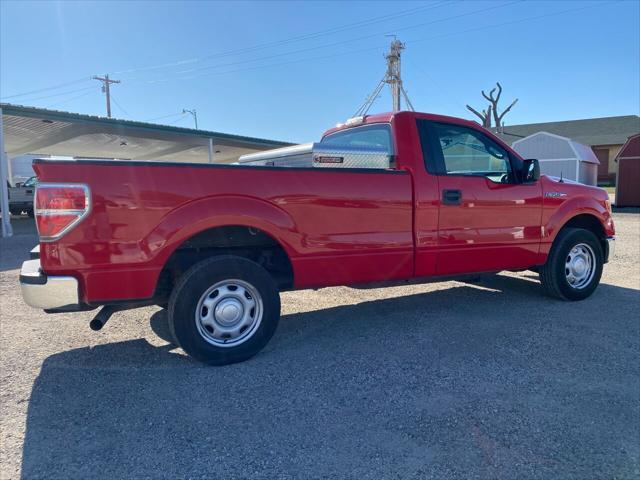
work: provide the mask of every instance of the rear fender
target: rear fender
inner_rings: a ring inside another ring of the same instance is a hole
[[[154,259],[153,263],[163,265],[174,251],[186,240],[203,231],[217,227],[236,225],[251,227],[261,230],[269,235],[281,244],[289,257],[295,254],[294,244],[299,244],[299,235],[296,230],[295,223],[290,215],[273,204],[256,198],[241,196],[226,195],[205,198],[188,203],[172,211],[163,220],[143,241],[143,248],[147,250],[148,257]]]

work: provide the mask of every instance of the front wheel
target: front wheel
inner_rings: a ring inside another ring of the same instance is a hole
[[[588,230],[579,228],[566,228],[559,233],[553,245],[546,263],[540,269],[540,276],[541,282],[547,293],[560,299],[573,301],[582,300],[590,296],[598,286],[602,273],[604,257],[601,244],[595,234]]]
[[[232,256],[219,256],[202,261],[185,273],[173,290],[169,303],[169,325],[178,344],[186,353],[198,360],[213,365],[224,365],[243,361],[252,357],[263,348],[275,332],[280,316],[280,301],[278,289],[271,275],[258,264],[245,258]]]

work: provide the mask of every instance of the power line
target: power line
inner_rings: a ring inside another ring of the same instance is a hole
[[[164,124],[167,125],[173,125],[181,121],[187,117],[189,115],[187,114],[182,114],[182,116],[174,121],[166,123]]]
[[[424,69],[422,67],[418,62],[414,62],[412,61],[408,63],[412,68],[416,69],[420,72],[431,82],[449,97],[451,104],[456,106],[460,108],[466,112],[467,111],[464,105],[455,98],[451,93],[448,88],[439,82]]]
[[[271,67],[276,66],[281,66],[313,60],[330,58],[373,50],[379,50],[381,47],[373,47],[317,57],[308,57],[301,59],[278,63],[219,72],[192,75],[187,77],[173,77],[169,76],[159,79],[145,81],[142,83],[154,83],[165,82],[173,80],[183,80],[194,79],[206,75],[226,74]],[[298,50],[291,52],[273,55],[272,56],[230,63],[222,65],[217,65],[177,72],[170,73],[169,75],[176,75],[217,68],[284,56],[294,53],[300,53],[338,45],[342,45],[347,42],[350,42],[382,36],[381,32],[351,39]],[[398,31],[416,28],[465,16],[505,7],[519,2],[519,0],[515,0],[500,5],[496,5],[463,13],[452,16],[399,28]],[[385,32],[386,35],[391,32]]]
[[[474,10],[473,11],[433,20],[412,25],[398,28],[393,31],[388,31],[380,33],[370,34],[363,36],[316,46],[296,50],[253,59],[237,61],[224,64],[213,65],[175,72],[171,72],[167,75],[179,75],[230,66],[276,58],[298,53],[305,53],[309,51],[321,49],[334,46],[344,45],[345,43],[352,42],[374,38],[384,35],[394,34],[396,31],[400,31],[417,28],[467,16],[509,6],[516,3],[520,3],[521,0],[515,0],[510,2]],[[147,83],[157,83],[154,81],[147,81]],[[165,77],[165,79],[170,79],[170,77]]]
[[[132,72],[178,66],[202,61],[208,59],[240,54],[284,44],[316,38],[325,35],[355,28],[360,28],[371,24],[378,23],[428,10],[434,9],[449,3],[447,0],[435,4],[425,5],[388,15],[380,16],[325,30],[280,40],[234,50],[213,54],[207,55],[201,58],[191,59],[151,66],[119,71],[115,74],[133,73]],[[8,99],[56,89],[90,80],[94,78],[84,77],[84,78],[39,89],[3,97],[3,99]],[[230,66],[243,62],[234,62],[222,66]],[[49,97],[39,97],[31,100],[36,100]],[[265,59],[259,58],[250,61],[257,61]],[[288,54],[299,53],[297,52],[288,52]]]
[[[25,96],[50,90],[53,90],[80,83],[90,80],[89,78],[84,78],[76,80],[59,84],[52,86],[30,91],[3,97],[2,98],[3,100],[23,96]]]
[[[208,72],[195,75],[178,77],[176,76],[169,76],[159,79],[135,82],[138,83],[161,83],[178,80],[190,80],[204,76],[211,76],[248,71],[259,69],[277,67],[310,61],[321,60],[359,53],[367,52],[375,50],[380,50],[385,47],[371,47],[356,50],[344,51],[339,53],[320,56],[302,58],[289,61],[249,67],[230,70],[219,72]],[[502,22],[490,25],[483,26],[417,39],[409,40],[404,43],[414,43],[467,33],[480,30],[500,27],[505,25],[543,18],[592,7],[593,5],[580,7],[536,16],[527,17],[511,21]],[[468,15],[479,12],[479,10],[475,11],[447,18],[447,19],[458,18],[463,15]],[[406,28],[413,28],[424,25],[423,24],[410,26]],[[501,6],[505,6],[520,2],[515,1]],[[446,20],[441,18],[439,21]],[[492,9],[498,7],[489,7]]]
[[[379,51],[385,47],[382,46],[380,47],[371,47],[357,50],[353,50],[339,53],[322,56],[312,57],[271,64],[248,67],[220,72],[208,72],[186,77],[169,77],[137,83],[148,83],[146,84],[161,83],[177,80],[190,80],[205,76],[213,76],[254,70],[268,68],[283,66],[310,61],[325,59],[365,52],[375,51]]]
[[[219,75],[294,64],[309,61],[320,60],[375,50],[379,50],[383,47],[372,47],[322,56],[310,57],[283,62],[237,69],[220,72],[210,72],[184,77],[170,76],[153,80],[131,82],[133,83],[157,83],[175,80],[191,80],[202,76]],[[606,5],[606,3],[594,5],[588,5],[509,21],[441,34],[429,37],[409,40],[404,43],[415,43],[487,29],[544,18],[589,8],[600,5]],[[505,4],[498,5],[418,24],[398,28],[396,31],[406,30],[454,19],[512,5],[519,1],[513,1]],[[265,59],[317,49],[379,36],[381,34],[374,34],[347,40],[309,49],[304,49],[268,57],[254,59],[249,61],[260,61]],[[60,88],[90,80],[86,78],[85,78],[48,87],[5,97],[2,99],[7,99]],[[25,100],[29,102],[91,90],[95,87],[86,87],[47,95]],[[207,68],[220,68],[225,65],[218,65]],[[242,63],[243,62],[232,62],[226,66]],[[172,114],[161,118],[166,118],[177,115]],[[177,75],[177,73],[171,73],[168,75]],[[66,100],[59,103],[66,103]]]
[[[129,114],[118,102],[113,94],[111,94],[111,99],[115,104],[125,115],[129,116]]]
[[[442,1],[435,4],[425,5],[388,15],[379,16],[329,29],[269,42],[252,46],[206,55],[199,58],[184,59],[178,61],[124,70],[115,73],[121,75],[141,71],[159,69],[200,62],[208,59],[219,58],[246,53],[271,47],[313,39],[330,34],[355,28],[362,28],[362,27],[410,15],[437,8],[451,2],[447,1]]]
[[[88,91],[82,94],[62,101],[47,105],[43,108],[49,108],[60,105],[65,104],[70,102],[87,96],[93,93]]]
[[[420,39],[409,40],[404,43],[414,43],[461,34],[482,30],[494,28],[526,21],[535,20],[589,8],[594,5],[588,5],[579,7],[533,16],[502,22],[490,25],[486,25],[464,30],[438,35],[432,37]],[[466,107],[455,98],[451,94],[446,87],[445,87],[432,76],[417,62],[410,62],[410,65],[420,71],[431,82],[447,94],[457,107],[466,111]]]
[[[75,93],[90,90],[94,90],[96,86],[92,86],[90,87],[86,87],[78,89],[67,91],[49,95],[23,100],[21,101],[32,102],[38,100],[39,100],[60,96],[62,96]]]
[[[242,60],[222,64],[212,65],[174,72],[169,73],[176,75],[215,69],[260,61],[265,60],[269,60],[274,58],[278,58],[299,53],[305,53],[310,51],[323,49],[329,47],[342,45],[346,42],[343,41],[340,41],[313,47],[309,47],[297,50],[252,59]],[[354,40],[360,40],[364,38],[371,38],[373,36],[368,36],[359,38]],[[379,34],[375,34],[374,36],[379,36]]]
[[[338,30],[342,31],[350,29],[354,24],[358,28],[368,23],[378,23],[386,19],[399,17],[417,13],[419,11],[434,9],[449,3],[445,1],[435,4],[407,10],[394,15],[374,18],[323,31],[274,42],[269,42],[265,44],[207,56],[202,58],[212,58],[216,56],[228,56],[239,52],[240,50],[245,51],[252,49],[262,49],[277,43],[280,44],[307,39],[312,36],[321,36]],[[169,75],[180,75],[193,72],[220,68],[270,59],[340,45],[346,42],[351,42],[369,39],[392,33],[388,31],[386,32],[367,35],[331,43],[253,59],[234,62],[230,62],[226,64],[209,66],[182,71],[169,73]],[[479,9],[473,11],[416,24],[395,29],[394,32],[417,28],[437,23],[483,12],[505,7],[515,3],[520,3],[516,0],[511,2]],[[155,68],[153,67],[145,67],[138,69],[133,69],[119,72],[130,72]],[[175,66],[184,64],[188,61],[180,61],[173,64],[164,64],[161,66]],[[61,88],[65,83],[39,90],[44,91],[52,89]],[[6,98],[12,98],[18,96],[23,96],[37,91],[14,95]],[[83,79],[72,82],[67,82],[67,84],[71,84],[87,80]],[[48,98],[48,96],[29,100],[27,101],[38,100],[44,98]],[[297,61],[292,62],[286,62],[282,64],[297,63]],[[154,81],[148,81],[144,83],[157,83]],[[164,81],[170,80],[170,78],[159,80]],[[71,92],[64,92],[59,95],[62,95]],[[110,106],[107,108],[109,116]],[[203,59],[196,59],[197,62]],[[243,70],[233,70],[234,72]]]
[[[151,122],[167,118],[169,118],[185,114],[182,112],[177,112],[175,113],[158,117],[155,117],[150,119],[142,120],[145,122]]]
[[[384,15],[337,27],[326,30],[304,35],[281,41],[271,42],[259,47],[260,50],[276,44],[284,44],[293,43],[298,41],[312,39],[331,34],[371,25],[377,23],[383,22],[428,10],[434,9],[452,2],[445,0],[433,4],[403,11],[389,15]],[[234,52],[230,52],[219,55],[209,55],[202,58],[210,58],[246,52],[248,50],[256,50],[258,47],[250,47]]]
[[[614,1],[588,5],[555,12],[551,12],[544,14],[513,20],[502,22],[496,24],[481,26],[455,32],[441,34],[432,37],[420,39],[409,40],[404,43],[415,43],[433,39],[441,38],[461,34],[508,25],[518,23],[525,21],[540,19],[571,12],[582,10],[609,3],[615,3],[622,0],[612,0]]]

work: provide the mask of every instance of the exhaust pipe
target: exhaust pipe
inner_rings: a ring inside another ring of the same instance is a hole
[[[104,305],[102,308],[90,322],[89,325],[93,331],[97,331],[101,330],[113,314],[119,311],[127,310],[142,307],[153,305],[158,302],[155,300],[145,300],[141,301],[112,305]]]
[[[101,330],[113,314],[113,313],[122,309],[108,305],[103,307],[89,323],[90,328],[94,331],[98,331]]]

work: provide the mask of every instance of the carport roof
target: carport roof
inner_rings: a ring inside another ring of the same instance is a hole
[[[201,130],[111,118],[11,104],[0,103],[5,134],[5,150],[10,156],[29,153],[83,157],[96,157],[143,160],[166,160],[192,162],[207,162],[209,158],[209,140],[213,140],[216,162],[227,162],[235,160],[239,155],[291,144],[286,142]]]

